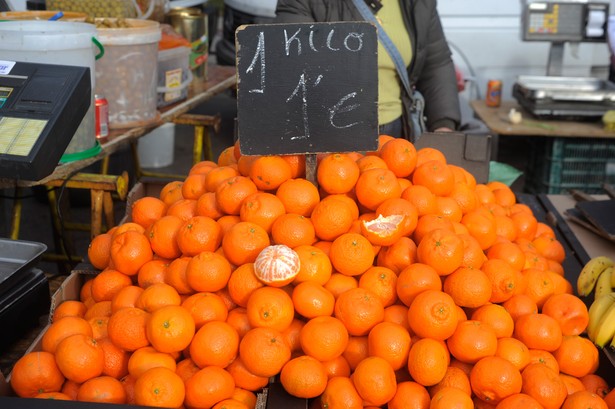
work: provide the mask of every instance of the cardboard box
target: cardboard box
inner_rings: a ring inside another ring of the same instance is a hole
[[[426,133],[414,144],[417,150],[426,147],[430,147],[438,149],[445,155],[448,163],[462,167],[472,174],[478,183],[487,183],[489,176],[489,169],[491,153],[491,135],[485,134],[467,134],[455,132],[445,132],[441,133]]]

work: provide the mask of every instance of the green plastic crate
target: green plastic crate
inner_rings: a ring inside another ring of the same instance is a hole
[[[610,174],[615,166],[615,139],[591,138],[536,138],[531,141],[531,147],[526,172],[526,190],[531,193],[561,194],[570,189],[575,189],[590,193],[602,193],[602,183],[612,183],[614,176]]]

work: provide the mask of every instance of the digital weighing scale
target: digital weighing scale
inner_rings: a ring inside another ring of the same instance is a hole
[[[52,173],[66,149],[91,104],[91,83],[89,67],[54,65],[0,60],[0,178],[19,179],[37,181]]]
[[[604,1],[570,0],[541,0],[543,1],[529,0],[523,2],[522,19],[522,41],[547,41],[551,43],[547,66],[547,76],[520,76],[513,86],[512,94],[523,108],[539,118],[595,119],[600,117],[608,110],[615,109],[615,84],[608,81],[592,78],[562,76],[564,48],[566,42],[596,42],[607,43],[607,27],[609,12],[609,3]]]

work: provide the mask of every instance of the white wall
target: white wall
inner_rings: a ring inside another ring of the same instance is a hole
[[[550,47],[548,42],[525,42],[521,40],[521,0],[438,0],[438,7],[444,30],[453,52],[453,60],[466,77],[471,77],[474,72],[475,88],[468,83],[465,91],[460,94],[463,122],[471,120],[473,115],[467,101],[484,97],[488,79],[499,79],[503,81],[503,99],[512,99],[511,91],[514,83],[519,75],[546,75],[547,60]],[[576,45],[565,44],[563,76],[574,76],[606,78],[609,64],[609,49],[606,43],[583,43]],[[611,13],[615,13],[615,0],[611,0]]]

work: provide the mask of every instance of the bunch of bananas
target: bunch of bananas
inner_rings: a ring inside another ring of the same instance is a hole
[[[581,296],[589,296],[593,294],[594,300],[590,306],[589,311],[589,322],[587,330],[588,337],[599,347],[603,347],[610,343],[611,347],[615,348],[615,261],[608,257],[604,256],[598,256],[591,259],[583,268],[577,280],[577,293]]]

